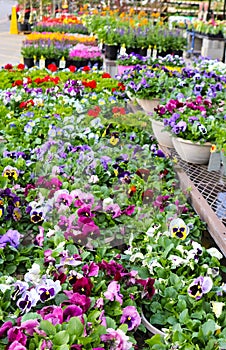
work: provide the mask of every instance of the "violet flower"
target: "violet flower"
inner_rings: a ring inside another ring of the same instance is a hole
[[[203,295],[207,293],[212,289],[213,283],[211,278],[209,277],[205,277],[201,276],[197,278],[189,285],[188,292],[189,295],[197,300],[201,299]]]
[[[59,280],[55,281],[53,281],[50,279],[46,279],[42,284],[36,287],[36,290],[38,294],[40,297],[41,302],[45,302],[47,300],[54,298],[57,293],[61,290],[60,282]]]
[[[120,321],[120,323],[124,323],[128,325],[128,331],[133,330],[133,329],[138,327],[139,326],[141,322],[141,318],[135,306],[127,306],[122,310],[123,312]]]
[[[19,241],[22,236],[17,230],[15,230],[9,229],[5,234],[0,237],[0,247],[5,247],[8,242],[12,247],[16,248],[18,247],[20,242]]]

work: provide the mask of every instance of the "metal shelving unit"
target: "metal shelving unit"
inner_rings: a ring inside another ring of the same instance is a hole
[[[165,147],[160,148],[171,158],[176,159],[175,170],[178,176],[180,182],[180,186],[183,191],[187,191],[189,188],[189,196],[193,207],[203,221],[207,222],[208,231],[221,251],[226,257],[226,177],[221,169],[219,172],[213,171],[209,172],[206,166],[193,164],[183,161],[178,155],[174,149],[170,149]]]

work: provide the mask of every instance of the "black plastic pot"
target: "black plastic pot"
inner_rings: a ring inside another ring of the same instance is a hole
[[[105,58],[106,58],[110,60],[116,60],[117,58],[118,50],[118,46],[114,45],[109,45],[105,44]]]
[[[147,48],[139,48],[138,50],[138,54],[144,57],[148,56],[147,55]]]
[[[18,30],[21,32],[27,32],[28,30],[28,23],[24,22],[23,23],[19,22],[18,25]]]
[[[88,60],[79,60],[67,59],[66,62],[66,68],[71,67],[69,66],[74,66],[78,69],[82,67],[87,66],[89,62]]]
[[[129,47],[127,48],[126,49],[126,53],[129,54],[133,53],[138,54],[140,49],[139,48],[135,48]]]
[[[168,50],[164,51],[160,51],[162,52],[158,51],[157,56],[160,57],[164,57],[168,55],[169,54],[173,54],[173,51],[171,50]]]
[[[47,69],[50,64],[55,64],[58,68],[59,66],[59,59],[53,58],[46,58],[45,61],[45,66]]]
[[[34,59],[32,58],[23,58],[24,62],[24,65],[28,68],[32,68],[34,65]]]
[[[183,55],[183,50],[173,50],[173,55],[178,55],[180,57],[184,56]]]
[[[91,60],[90,62],[90,66],[94,67],[92,66],[96,65],[99,70],[103,65],[103,61],[101,60]]]

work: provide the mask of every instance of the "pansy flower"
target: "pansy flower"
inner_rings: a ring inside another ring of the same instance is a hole
[[[4,168],[2,175],[3,177],[7,177],[10,180],[17,180],[19,176],[19,172],[18,169],[9,165],[8,166]]]
[[[213,283],[211,278],[209,277],[205,277],[201,276],[197,278],[190,284],[190,285],[188,289],[188,293],[191,297],[196,299],[197,300],[201,299],[203,295],[207,293],[212,289]]]
[[[179,218],[172,220],[170,224],[170,232],[172,237],[178,238],[182,240],[184,240],[187,236],[189,232],[189,229],[183,220]]]
[[[135,306],[128,306],[124,308],[122,314],[120,321],[120,323],[123,323],[128,325],[128,331],[133,330],[133,329],[138,327],[139,326],[141,322],[141,318]]]
[[[41,302],[44,302],[55,297],[55,296],[61,289],[60,282],[59,280],[55,281],[49,280],[51,279],[46,279],[43,284],[40,285],[36,287],[36,290],[40,298]]]

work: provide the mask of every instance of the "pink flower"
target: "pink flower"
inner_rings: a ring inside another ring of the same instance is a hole
[[[117,281],[112,281],[109,285],[107,290],[104,294],[105,298],[111,301],[117,301],[122,305],[123,300],[123,296],[124,295],[120,294],[120,286]]]
[[[9,346],[8,350],[27,350],[27,348],[17,341],[15,341]]]

